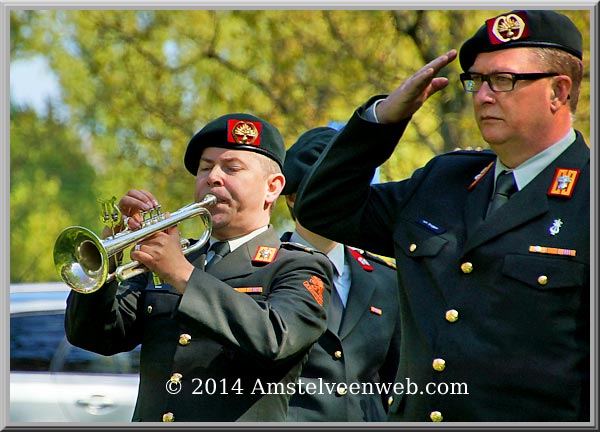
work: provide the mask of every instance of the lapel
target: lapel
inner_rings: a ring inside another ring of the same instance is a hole
[[[260,246],[274,247],[278,250],[280,245],[280,240],[271,225],[266,231],[253,238],[233,251],[224,256],[222,260],[217,263],[210,269],[209,273],[221,280],[227,280],[236,277],[236,278],[248,276],[255,271],[255,267],[251,262]]]
[[[375,282],[372,276],[373,272],[369,272],[363,269],[356,259],[350,252],[345,245],[345,257],[350,266],[351,274],[351,285],[346,306],[339,331],[340,340],[347,336],[360,320],[363,314],[368,313],[369,303],[375,291]]]
[[[523,189],[513,195],[509,201],[469,233],[464,250],[465,254],[474,248],[547,212],[549,208],[548,190],[552,184],[554,177],[557,168],[567,168],[582,169],[589,159],[589,150],[578,134],[578,139],[536,177]],[[474,206],[476,199],[482,207],[479,211],[484,212],[491,193],[492,176],[484,182],[480,182],[470,193],[476,192],[474,196],[469,198],[469,206]],[[483,191],[474,191],[480,186],[485,187],[488,194],[483,200],[484,195]]]
[[[487,205],[492,194],[494,181],[494,172],[495,164],[492,164],[490,168],[484,173],[482,178],[474,185],[472,189],[467,192],[468,193],[464,210],[464,218],[466,226],[467,237],[470,237],[484,221],[484,217],[487,209]]]

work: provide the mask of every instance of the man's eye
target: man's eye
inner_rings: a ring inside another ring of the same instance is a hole
[[[508,83],[512,81],[512,77],[508,75],[497,75],[496,77],[496,81],[500,83]]]

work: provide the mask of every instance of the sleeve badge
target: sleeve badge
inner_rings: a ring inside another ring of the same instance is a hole
[[[324,286],[323,282],[320,278],[316,276],[312,276],[308,281],[303,282],[304,287],[310,292],[320,306],[323,306],[323,298]]]

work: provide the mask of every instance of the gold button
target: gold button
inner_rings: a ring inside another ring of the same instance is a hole
[[[345,395],[347,392],[347,388],[343,386],[338,386],[337,391],[338,394],[341,395]]]
[[[431,421],[436,422],[441,422],[443,419],[441,412],[437,411],[433,411],[430,413],[430,417]]]
[[[393,396],[390,396],[388,399],[388,405],[390,406],[392,405],[394,400]]]
[[[190,336],[192,335],[187,334],[183,333],[185,334],[181,334],[179,338],[179,344],[183,346],[189,345],[192,337]]]
[[[463,273],[467,274],[472,272],[473,271],[473,267],[472,263],[468,262],[466,262],[461,264],[461,269]]]
[[[417,249],[417,245],[413,243],[409,246],[409,251],[412,252],[413,252]]]
[[[546,285],[548,282],[548,277],[544,275],[540,275],[537,280],[540,285]]]
[[[445,369],[445,360],[440,358],[436,358],[435,360],[434,358],[432,365],[434,370],[441,372]]]
[[[342,358],[342,352],[339,350],[338,350],[334,352],[334,356],[337,360],[338,359]]]
[[[457,321],[458,319],[458,311],[454,309],[449,309],[451,310],[446,311],[445,317],[447,321],[452,323]]]
[[[168,412],[164,414],[163,413],[162,420],[164,422],[174,422],[175,420],[174,415],[172,412]]]
[[[171,383],[176,384],[180,382],[182,377],[182,374],[178,373],[175,373],[171,376],[170,381]]]
[[[150,314],[151,314],[153,309],[152,306],[148,306],[147,309],[147,313]]]

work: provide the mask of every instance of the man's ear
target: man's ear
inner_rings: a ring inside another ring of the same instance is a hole
[[[567,105],[570,98],[570,93],[572,85],[572,81],[567,75],[561,75],[553,78],[552,87],[550,94],[550,98],[553,111],[554,112],[564,105]]]
[[[271,204],[276,201],[279,196],[285,185],[285,176],[281,173],[278,173],[270,175],[267,181],[267,191],[266,204]]]

